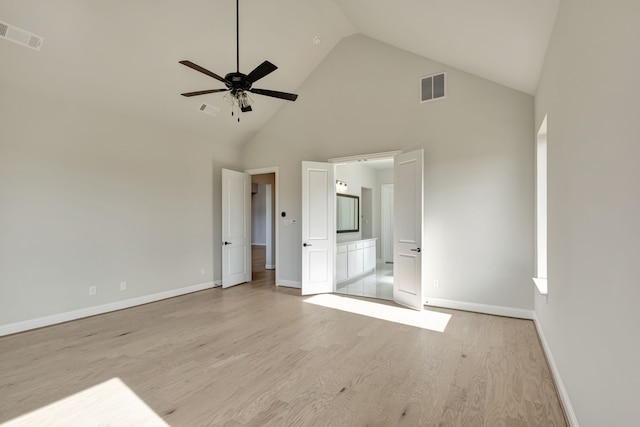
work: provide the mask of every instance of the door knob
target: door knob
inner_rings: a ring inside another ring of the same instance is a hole
[[[303,243],[303,247],[309,247],[313,245],[307,243]]]
[[[222,243],[225,245],[230,245],[231,243],[232,242],[228,242],[226,241]]]
[[[417,249],[411,249],[409,250],[414,251],[420,253],[421,251],[421,249],[419,248],[415,248]]]

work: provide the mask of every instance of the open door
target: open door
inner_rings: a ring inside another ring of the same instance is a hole
[[[230,170],[222,169],[222,287],[224,288],[251,281],[251,222],[250,211],[251,182],[249,174]]]
[[[304,161],[302,165],[302,217],[301,221],[302,233],[302,295],[334,292],[335,231],[335,191],[334,164]]]
[[[395,302],[422,311],[424,303],[422,281],[422,251],[421,253],[423,222],[423,149],[411,152],[400,154],[394,157],[394,274],[393,297]]]

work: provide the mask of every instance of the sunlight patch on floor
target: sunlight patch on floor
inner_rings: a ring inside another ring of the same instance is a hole
[[[0,425],[0,427],[53,426],[65,427],[96,426],[141,427],[170,427],[164,421],[118,378],[114,378],[16,418]]]
[[[426,310],[421,312],[411,309],[352,298],[331,294],[320,294],[305,299],[304,302],[361,315],[401,324],[439,332],[443,333],[451,317],[449,314]]]

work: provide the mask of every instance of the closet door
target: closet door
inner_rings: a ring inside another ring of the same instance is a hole
[[[222,287],[224,288],[251,281],[251,233],[250,202],[250,178],[248,174],[231,170],[222,169],[222,282]]]

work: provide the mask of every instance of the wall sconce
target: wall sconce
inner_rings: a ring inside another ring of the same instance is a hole
[[[336,181],[336,192],[339,193],[345,193],[347,190],[347,184],[345,181],[337,180]]]

